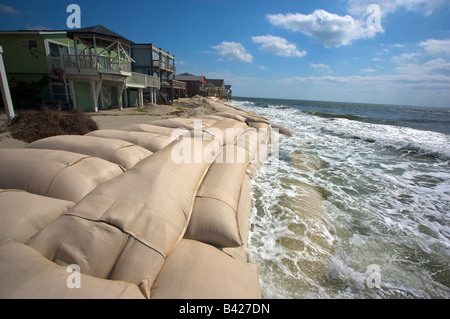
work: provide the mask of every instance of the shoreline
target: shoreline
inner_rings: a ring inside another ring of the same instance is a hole
[[[0,143],[0,158],[3,168],[0,172],[0,201],[7,202],[1,216],[11,211],[24,210],[22,206],[49,199],[70,201],[38,228],[25,234],[16,223],[23,227],[24,219],[17,216],[9,216],[11,223],[0,230],[0,259],[9,261],[0,263],[4,276],[0,280],[6,288],[2,293],[3,297],[54,297],[57,290],[59,298],[74,298],[73,292],[64,287],[52,291],[47,285],[55,284],[68,264],[79,265],[82,273],[92,285],[92,290],[76,291],[75,297],[107,297],[99,286],[117,284],[117,279],[126,284],[126,290],[113,288],[108,298],[142,298],[184,299],[205,298],[209,299],[262,298],[259,283],[259,266],[248,262],[248,237],[250,229],[251,203],[251,182],[270,153],[270,123],[266,118],[212,98],[196,97],[177,101],[173,106],[160,105],[105,111],[89,115],[98,123],[99,129],[83,136],[55,136],[28,144],[12,139],[6,131]],[[47,273],[48,264],[40,270],[49,277],[39,288],[16,284],[30,278],[21,278],[14,265],[28,259],[38,259],[57,268],[51,275]],[[173,152],[179,145],[186,146],[200,145],[200,149],[193,148],[192,158],[212,152],[212,161],[203,160],[178,164],[173,162]],[[189,132],[195,132],[194,119],[201,119],[201,131],[210,137],[206,140],[202,137],[199,145],[196,136],[184,135],[176,143],[168,138],[180,126]],[[60,185],[59,189],[40,190],[44,184],[34,189],[27,180],[33,179],[37,171],[42,175],[39,180],[53,180],[49,185]],[[231,151],[240,151],[246,154],[243,162],[222,162],[217,159]],[[48,160],[64,164],[64,174],[44,170]],[[48,213],[46,204],[42,204],[37,216],[26,216],[31,220]],[[94,188],[87,173],[96,175]],[[24,197],[10,203],[13,196]],[[68,188],[64,185],[72,185],[75,177],[78,183]],[[76,177],[77,172],[82,171],[83,177]],[[88,159],[99,164],[87,164]],[[68,162],[68,156],[77,157]],[[10,230],[15,228],[21,236]]]

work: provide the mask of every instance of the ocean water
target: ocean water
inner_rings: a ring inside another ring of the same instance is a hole
[[[280,135],[277,155],[270,156],[253,183],[253,207],[249,248],[250,260],[260,265],[260,280],[264,298],[450,298],[450,108],[438,108],[247,98],[235,98],[229,103],[268,117],[272,123],[283,125],[296,135],[289,138]]]

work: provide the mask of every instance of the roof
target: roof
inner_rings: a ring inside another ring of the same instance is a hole
[[[75,29],[67,31],[68,37],[72,39],[73,39],[74,35],[77,34],[92,34],[109,37],[112,38],[119,39],[129,44],[133,44],[135,43],[120,35],[101,25],[96,25],[98,26],[89,27],[85,28]]]
[[[209,85],[210,84],[211,84],[216,87],[222,87],[224,84],[224,79],[207,79]]]
[[[184,74],[177,75],[176,74],[175,79],[180,81],[197,82],[202,82],[207,83],[207,81],[205,77],[203,76],[195,76],[191,74],[187,73],[182,73]]]

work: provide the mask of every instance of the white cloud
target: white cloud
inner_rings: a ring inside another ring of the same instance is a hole
[[[427,53],[431,55],[438,55],[442,54],[450,56],[450,39],[442,40],[430,39],[428,39],[425,41],[420,42],[420,46],[422,46]]]
[[[18,10],[10,6],[6,5],[0,4],[0,13],[1,11],[4,15],[5,14],[14,16],[19,14],[22,13]]]
[[[278,56],[293,57],[303,57],[308,53],[305,51],[298,51],[296,44],[288,42],[286,39],[277,36],[267,35],[264,36],[253,36],[251,40],[255,43],[263,44],[260,49],[271,53]]]
[[[421,56],[421,54],[419,53],[405,53],[398,56],[393,57],[392,60],[397,63],[402,64],[406,63]]]
[[[284,14],[266,15],[271,24],[291,30],[296,32],[300,32],[315,39],[324,44],[327,48],[338,47],[351,44],[353,40],[373,38],[378,32],[384,32],[383,28],[377,28],[374,26],[367,26],[365,21],[356,20],[349,15],[342,16],[325,11],[317,8],[312,14],[305,15],[298,13],[294,14],[290,13],[285,15]]]
[[[376,71],[375,69],[369,68],[364,68],[366,69],[362,69],[361,72],[364,73],[375,73]]]
[[[316,64],[312,63],[310,65],[311,68],[325,70],[329,72],[332,72],[330,66],[326,64],[320,63]]]
[[[353,15],[363,16],[367,15],[367,7],[371,4],[376,4],[380,6],[382,16],[392,13],[400,9],[404,9],[410,11],[414,11],[423,12],[427,16],[431,15],[437,8],[447,4],[450,4],[450,0],[348,0],[348,12]]]
[[[235,60],[237,61],[251,63],[253,59],[253,56],[247,52],[245,48],[241,43],[233,42],[227,42],[225,41],[220,44],[216,46],[211,47],[217,50],[219,54],[225,57],[230,60]]]

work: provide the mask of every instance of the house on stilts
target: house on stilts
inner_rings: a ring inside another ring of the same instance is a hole
[[[175,56],[152,44],[135,44],[131,46],[132,58],[134,62],[132,64],[133,71],[158,77],[160,80],[160,89],[157,98],[158,103],[172,103],[175,98],[182,97],[186,97],[186,83],[184,82],[175,80],[174,78],[176,70],[175,63]]]
[[[48,79],[48,84],[38,96],[43,99],[55,99],[71,105],[76,109],[96,112],[100,109],[107,109],[113,107],[121,108],[131,105],[144,105],[143,94],[144,90],[151,92],[150,97],[154,96],[150,102],[156,103],[156,91],[160,89],[160,81],[158,77],[132,71],[131,47],[133,42],[103,26],[97,26],[67,31],[0,31],[0,41],[5,49],[4,57],[6,70],[9,79],[14,81],[35,82],[43,78]]]

